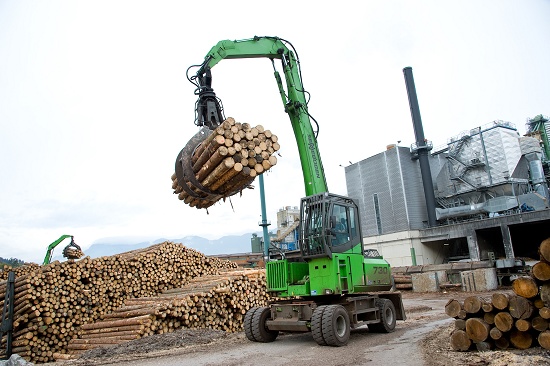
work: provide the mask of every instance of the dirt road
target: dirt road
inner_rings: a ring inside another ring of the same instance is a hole
[[[351,331],[349,345],[340,348],[318,346],[309,334],[281,334],[274,343],[255,343],[248,341],[242,332],[230,334],[216,331],[200,330],[149,337],[130,342],[123,346],[90,351],[84,359],[62,362],[67,365],[93,366],[98,365],[128,366],[137,364],[147,366],[206,365],[210,366],[221,365],[227,366],[248,365],[276,366],[283,365],[316,366],[342,365],[371,365],[382,364],[416,366],[501,365],[550,365],[550,354],[546,351],[536,348],[525,351],[466,352],[453,352],[449,345],[449,334],[454,320],[445,316],[444,307],[450,297],[456,298],[468,295],[463,293],[453,294],[408,294],[404,295],[404,303],[407,313],[407,320],[398,322],[395,332],[388,334],[370,333],[365,326]]]

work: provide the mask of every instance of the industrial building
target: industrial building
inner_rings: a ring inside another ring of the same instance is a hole
[[[270,233],[270,247],[272,252],[280,252],[293,251],[299,249],[298,244],[298,231],[300,212],[299,207],[295,206],[286,206],[279,209],[277,213],[277,226],[276,233]],[[252,253],[264,253],[264,238],[253,234],[251,242]]]
[[[272,246],[273,246],[283,251],[294,250],[298,249],[298,231],[300,212],[299,208],[296,206],[285,206],[277,211],[277,235],[271,239]]]
[[[465,131],[450,139],[442,148],[434,149],[428,140],[421,148],[428,151],[428,168],[422,172],[418,157],[421,150],[415,143],[410,147],[389,145],[387,150],[345,168],[348,195],[359,203],[365,248],[378,250],[392,266],[439,264],[451,261],[499,260],[512,266],[515,258],[538,258],[537,249],[541,241],[550,237],[549,180],[550,145],[548,141],[550,126],[547,117],[540,115],[527,120],[527,135],[521,136],[511,122],[496,121]],[[435,200],[427,199],[426,187],[432,187]]]

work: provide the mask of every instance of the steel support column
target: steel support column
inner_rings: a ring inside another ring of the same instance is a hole
[[[479,247],[476,234],[474,230],[471,234],[466,237],[467,239],[468,247],[471,261],[480,261],[480,254]]]
[[[509,228],[509,226],[505,224],[501,224],[500,227],[501,232],[502,236],[504,249],[506,257],[507,258],[514,258],[515,256],[512,244],[511,236]]]

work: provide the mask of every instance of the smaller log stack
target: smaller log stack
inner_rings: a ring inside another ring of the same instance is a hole
[[[455,319],[455,328],[451,334],[450,340],[451,348],[456,351],[467,351],[473,349],[484,351],[492,349],[505,349],[510,348],[525,349],[538,345],[545,349],[550,349],[550,238],[543,241],[539,247],[540,261],[533,266],[530,276],[522,276],[512,282],[512,292],[494,292],[490,299],[474,296],[467,297],[462,304],[456,299],[450,300],[445,307],[446,314]]]
[[[197,181],[211,192],[209,195],[189,181],[179,182],[174,172],[172,176],[172,188],[179,198],[191,207],[202,208],[208,208],[220,200],[241,192],[250,185],[257,176],[272,168],[278,162],[274,153],[280,149],[277,136],[260,125],[253,127],[247,123],[236,122],[233,118],[229,117],[219,126],[201,143],[194,150],[191,163],[193,172]],[[194,193],[192,195],[182,188],[183,183]]]
[[[405,290],[412,290],[413,288],[412,279],[412,275],[410,275],[399,273],[397,273],[393,275],[393,276],[395,284],[395,288],[400,291]]]
[[[8,265],[4,266],[2,270],[1,272],[0,270],[0,281],[5,281],[8,279],[8,275],[10,271],[14,272],[16,277],[22,276],[24,275],[32,272],[41,267],[40,266],[40,265],[34,263],[30,263],[19,267],[12,267]],[[1,293],[0,296],[4,296],[4,293]]]
[[[224,271],[218,275],[209,275],[196,278],[183,287],[166,291],[159,296],[127,299],[124,305],[111,313],[103,315],[101,321],[82,325],[79,337],[71,340],[68,345],[69,354],[56,354],[53,358],[60,359],[73,358],[86,350],[118,344],[151,335],[172,332],[180,328],[203,328],[216,329],[233,332],[242,330],[244,316],[247,310],[255,306],[266,306],[268,298],[265,288],[265,270]]]

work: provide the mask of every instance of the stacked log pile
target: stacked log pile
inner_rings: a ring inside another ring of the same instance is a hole
[[[79,261],[55,262],[38,268],[31,272],[16,278],[15,285],[13,351],[28,360],[36,363],[52,361],[54,353],[62,353],[66,351],[69,341],[78,335],[81,326],[95,321],[118,308],[129,298],[156,296],[163,291],[182,286],[194,277],[213,274],[221,270],[237,267],[235,263],[205,256],[199,252],[179,244],[165,242],[145,249],[137,250],[113,256],[93,259],[87,257]],[[7,282],[0,283],[0,293],[5,294]],[[4,348],[5,336],[1,341]],[[4,300],[2,295],[1,308]]]
[[[203,328],[216,329],[233,332],[242,330],[243,318],[247,310],[255,306],[266,306],[268,298],[265,289],[265,270],[246,270],[244,271],[232,271],[215,275],[197,277],[181,288],[169,290],[158,296],[128,299],[123,306],[108,314],[103,315],[101,321],[83,325],[78,337],[68,343],[69,356],[55,355],[59,359],[70,357],[91,349],[118,344],[150,335],[172,332],[180,328]]]
[[[474,296],[467,297],[462,304],[456,299],[450,300],[445,307],[446,314],[455,319],[455,328],[451,334],[450,341],[452,349],[458,351],[467,351],[473,349],[483,351],[496,348],[501,349],[513,348],[524,349],[539,345],[545,349],[550,349],[550,332],[549,328],[550,316],[550,238],[543,241],[539,247],[540,259],[533,267],[530,276],[523,276],[513,280],[511,292],[496,292],[489,298]]]
[[[191,207],[202,208],[207,208],[219,201],[242,191],[250,185],[257,176],[272,168],[278,162],[274,153],[280,149],[277,136],[260,125],[253,127],[247,123],[236,122],[233,118],[229,117],[202,142],[194,150],[191,163],[193,172],[197,181],[210,192],[206,192],[188,180],[180,183],[174,172],[172,176],[172,188],[179,198]],[[189,189],[184,190],[183,185]]]
[[[410,275],[399,273],[393,274],[393,278],[395,283],[395,288],[398,290],[412,290],[413,288],[412,279],[412,275]]]
[[[8,275],[10,271],[14,272],[16,277],[17,277],[30,273],[41,267],[37,264],[33,263],[29,263],[22,266],[16,267],[12,267],[8,265],[5,265],[0,273],[0,281],[5,281],[8,279]],[[3,292],[1,295],[0,296],[3,296]]]

